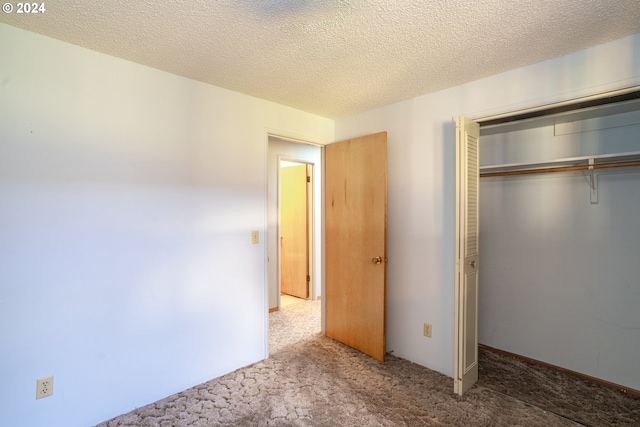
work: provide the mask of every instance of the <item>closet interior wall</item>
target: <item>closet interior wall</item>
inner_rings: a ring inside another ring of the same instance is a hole
[[[640,372],[637,368],[637,356],[640,352],[640,271],[638,254],[640,247],[640,166],[597,169],[597,202],[590,198],[591,172],[587,170],[486,177],[480,180],[480,251],[479,338],[481,343],[640,391]],[[640,152],[640,109],[611,114],[547,118],[481,130],[480,147],[481,171],[499,170],[501,165],[514,164],[535,165],[553,164],[557,159],[598,157]]]

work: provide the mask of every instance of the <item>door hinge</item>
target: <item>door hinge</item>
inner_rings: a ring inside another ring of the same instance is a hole
[[[306,182],[309,183],[310,183],[310,176],[307,176],[306,178]]]
[[[306,278],[307,282],[310,282],[310,277],[308,274]]]

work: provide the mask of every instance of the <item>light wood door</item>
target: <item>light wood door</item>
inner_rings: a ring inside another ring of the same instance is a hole
[[[381,361],[385,360],[386,250],[387,199],[387,133],[384,132],[327,145],[325,154],[326,180],[325,232],[326,264],[326,332],[328,336],[371,356]]]
[[[477,380],[478,376],[478,296],[479,250],[479,124],[463,117],[459,117],[456,122],[456,251],[455,330],[454,392],[462,396]]]
[[[281,249],[280,253],[281,269],[281,292],[290,295],[302,298],[309,298],[309,285],[308,278],[309,274],[308,251],[307,174],[307,165],[282,167],[280,171],[280,237]]]

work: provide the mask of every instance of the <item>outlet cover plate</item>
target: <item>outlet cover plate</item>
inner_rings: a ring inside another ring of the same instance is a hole
[[[39,399],[53,395],[53,382],[54,376],[49,376],[47,377],[40,378],[35,382],[37,383],[36,388],[36,399]]]
[[[424,336],[430,338],[432,337],[432,325],[428,323],[424,323],[423,332]]]

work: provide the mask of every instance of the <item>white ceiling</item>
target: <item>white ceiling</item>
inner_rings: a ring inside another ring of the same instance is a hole
[[[180,0],[156,2],[152,0],[47,0],[45,14],[0,13],[0,21],[94,50],[187,77],[331,118],[340,118],[562,55],[640,32],[640,2],[633,0],[404,0]]]

